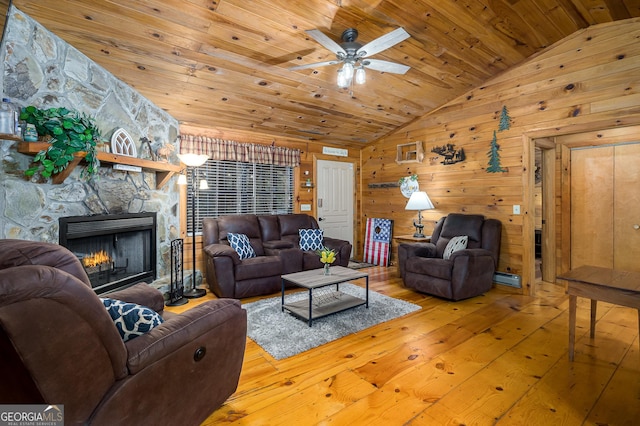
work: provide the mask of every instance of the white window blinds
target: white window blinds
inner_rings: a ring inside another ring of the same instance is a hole
[[[201,233],[202,218],[238,214],[284,214],[293,212],[293,167],[229,161],[208,160],[205,164],[197,169],[196,188],[202,179],[206,179],[209,189],[198,189],[195,206],[195,223],[196,233]],[[193,191],[189,190],[187,198],[187,230],[189,234],[192,230],[191,216]],[[192,188],[191,175],[189,172],[188,177],[189,189]]]

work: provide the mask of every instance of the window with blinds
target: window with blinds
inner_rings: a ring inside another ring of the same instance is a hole
[[[238,214],[284,214],[293,212],[293,199],[294,187],[292,167],[228,161],[208,160],[205,164],[197,169],[196,187],[202,179],[206,179],[209,189],[198,189],[195,206],[195,223],[196,233],[201,233],[202,218]],[[192,191],[188,191],[187,200],[187,232],[192,234],[192,217],[193,195]],[[188,179],[189,188],[192,188],[192,177],[189,172]]]

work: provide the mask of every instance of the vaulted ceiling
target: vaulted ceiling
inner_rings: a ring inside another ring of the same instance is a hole
[[[593,25],[640,16],[640,0],[231,0],[84,0],[48,1],[12,0],[15,5],[183,123],[197,126],[226,128],[336,143],[369,143],[433,110],[580,29]],[[318,29],[338,43],[345,28],[356,28],[359,33],[358,41],[364,44],[389,32],[401,26],[410,34],[409,38],[378,54],[375,58],[409,65],[411,69],[403,75],[367,70],[367,83],[340,90],[335,82],[339,65],[292,71],[289,67],[335,59],[335,55],[311,38],[304,30]]]

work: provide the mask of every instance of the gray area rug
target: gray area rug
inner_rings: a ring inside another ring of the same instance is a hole
[[[407,314],[421,309],[421,306],[369,291],[369,308],[360,306],[321,318],[313,320],[313,326],[309,327],[307,322],[296,317],[287,312],[281,312],[281,296],[262,300],[244,305],[248,315],[248,337],[254,341],[277,360],[281,360],[375,325]],[[365,298],[365,289],[354,284],[340,284],[340,291],[361,298]],[[285,297],[287,303],[307,298],[307,291],[293,294],[289,294]]]

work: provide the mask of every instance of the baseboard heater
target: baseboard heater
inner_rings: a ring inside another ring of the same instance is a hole
[[[518,275],[508,273],[500,272],[495,272],[493,279],[495,283],[505,285],[516,288],[521,288],[521,277]]]

